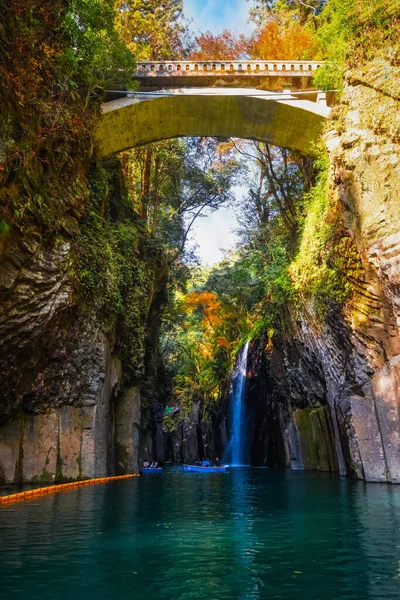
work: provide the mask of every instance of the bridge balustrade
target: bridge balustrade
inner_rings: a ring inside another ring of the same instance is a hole
[[[198,75],[221,74],[260,75],[275,76],[312,75],[323,63],[319,61],[248,61],[244,62],[240,61],[204,61],[200,62],[192,61],[148,61],[138,63],[136,69],[135,74],[140,77],[147,77],[186,75]]]

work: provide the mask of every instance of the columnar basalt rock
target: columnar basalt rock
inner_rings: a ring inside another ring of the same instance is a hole
[[[2,348],[0,366],[3,377],[0,417],[0,478],[4,481],[51,481],[55,479],[71,479],[106,475],[113,468],[112,413],[112,399],[119,386],[122,374],[117,358],[113,354],[110,333],[105,332],[98,323],[78,311],[74,301],[71,281],[67,272],[70,262],[70,241],[57,237],[52,243],[28,245],[25,240],[10,248],[0,267],[2,303],[0,326]]]
[[[360,73],[349,73],[341,105],[337,109],[335,128],[328,132],[326,138],[331,167],[331,193],[338,195],[342,208],[342,218],[348,233],[356,244],[361,258],[363,272],[349,275],[353,285],[353,299],[340,311],[333,307],[326,318],[321,320],[312,302],[300,309],[290,309],[285,325],[275,341],[274,348],[267,358],[269,376],[272,382],[269,399],[272,422],[279,423],[278,427],[270,427],[270,435],[282,438],[282,442],[269,458],[271,463],[282,462],[295,468],[339,469],[340,473],[371,482],[400,483],[400,246],[400,124],[399,120],[398,72],[388,64],[374,65]],[[316,417],[323,414],[326,421],[318,430]],[[325,456],[316,459],[316,452],[320,454],[326,444]],[[335,447],[335,461],[331,448]]]
[[[126,349],[115,330],[104,317],[82,301],[76,281],[76,266],[73,262],[76,250],[76,238],[60,235],[44,240],[37,231],[24,236],[14,233],[0,259],[0,371],[2,378],[0,397],[0,482],[73,480],[88,477],[101,477],[114,474],[117,465],[119,473],[138,471],[140,402],[134,411],[132,405],[126,423],[122,423],[119,409],[129,391],[123,389],[124,367],[116,351],[126,360]],[[164,262],[153,260],[154,281],[149,282],[150,291],[144,307],[139,307],[140,317],[144,322],[142,337],[146,335],[146,319],[161,295],[165,272]],[[128,444],[129,460],[121,466],[117,450],[123,442]],[[137,436],[134,427],[129,429],[129,441],[123,436],[124,428],[132,424],[132,418],[136,422]]]
[[[354,298],[341,310],[334,306],[322,320],[312,301],[300,309],[288,308],[285,325],[263,357],[264,380],[268,380],[268,388],[262,395],[264,413],[256,406],[252,412],[254,461],[300,469],[335,471],[368,481],[400,483],[400,170],[399,71],[389,64],[372,64],[361,72],[347,73],[346,88],[332,130],[325,136],[331,163],[331,190],[340,200],[344,225],[358,249],[363,269],[352,276]],[[71,271],[74,237],[68,230],[79,229],[78,223],[59,234],[45,236],[38,230],[11,233],[5,246],[0,247],[0,371],[2,378],[0,413],[0,482],[75,479],[113,474],[116,463],[118,471],[138,470],[144,406],[138,385],[130,383],[123,387],[124,369],[117,355],[116,330],[97,314],[78,305]],[[204,132],[193,119],[199,99],[179,98],[191,128],[182,130],[182,116],[175,111],[176,101],[169,98],[157,100],[161,108],[165,105],[175,118],[165,123],[161,137],[188,133],[221,134],[219,114],[225,114],[227,132],[232,114],[247,125],[246,136],[264,139],[258,132],[265,127],[265,117],[275,124],[273,131],[282,134],[279,116],[293,114],[293,106],[265,102],[265,111],[251,110],[258,99],[222,98],[204,101]],[[203,424],[200,402],[170,440],[169,455],[188,461],[218,452],[220,423]],[[146,300],[147,317],[141,329],[148,331],[147,346],[154,346],[166,275],[164,266],[159,266],[163,273]],[[138,111],[129,99],[118,128],[127,114],[131,136],[131,112],[139,115],[141,125],[151,122],[158,132],[161,112],[151,115],[151,103],[144,103]],[[159,418],[155,418],[155,436],[143,441],[150,452],[162,446]],[[314,114],[308,124],[316,135],[324,118]],[[289,136],[292,141],[304,118],[300,111]],[[285,145],[307,150],[311,136],[306,134],[299,147],[286,140]],[[109,151],[133,145],[131,137],[125,142]],[[212,114],[207,107],[210,102],[216,108]],[[115,122],[110,117],[108,125],[112,130]],[[137,138],[136,143],[150,140]]]
[[[139,472],[139,451],[140,437],[141,417],[140,390],[136,387],[131,387],[124,392],[118,400],[116,404],[116,415],[115,419],[116,435],[116,470],[117,474],[121,474],[135,472]]]
[[[165,433],[166,453],[166,457],[175,461],[190,464],[197,460],[207,458],[213,460],[217,456],[222,457],[227,441],[224,418],[222,414],[205,417],[203,402],[199,401],[193,403],[192,409],[184,418],[180,417],[177,429],[172,432]]]

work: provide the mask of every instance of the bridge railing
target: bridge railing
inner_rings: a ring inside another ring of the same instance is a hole
[[[138,77],[153,77],[213,75],[236,75],[284,76],[310,76],[324,63],[319,61],[269,61],[250,60],[246,61],[149,61],[137,63],[136,70],[134,74]]]

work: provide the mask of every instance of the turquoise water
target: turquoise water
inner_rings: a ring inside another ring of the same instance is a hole
[[[24,503],[0,507],[0,599],[101,600],[105,599],[164,600],[208,599],[361,600],[383,598],[387,600],[400,598],[400,488],[383,485],[368,485],[322,474],[261,469],[237,468],[226,474],[187,474],[171,472],[74,490]]]

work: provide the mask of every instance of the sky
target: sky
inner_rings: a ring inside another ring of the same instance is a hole
[[[211,266],[217,262],[221,261],[230,249],[234,248],[236,241],[235,231],[238,227],[235,211],[233,207],[222,207],[218,210],[210,213],[206,216],[196,220],[188,240],[197,246],[197,253],[201,260],[202,264]],[[232,191],[235,197],[239,198],[245,194],[248,189],[244,186],[235,186]]]
[[[251,24],[247,23],[249,9],[252,5],[252,0],[184,0],[184,11],[187,18],[194,19],[191,27],[194,32],[211,30],[214,33],[219,33],[224,29],[228,29],[245,33],[251,32],[252,28]]]
[[[227,29],[242,33],[251,33],[252,25],[248,23],[248,12],[253,0],[193,0],[184,0],[184,6],[185,16],[192,20],[191,28],[195,35],[200,31],[210,31],[215,34]],[[234,248],[236,237],[233,230],[238,226],[233,208],[222,208],[204,218],[198,219],[188,239],[199,247],[197,252],[203,264],[210,266],[222,260],[224,256],[224,251]],[[234,191],[237,196],[243,195],[243,189],[239,187]]]

